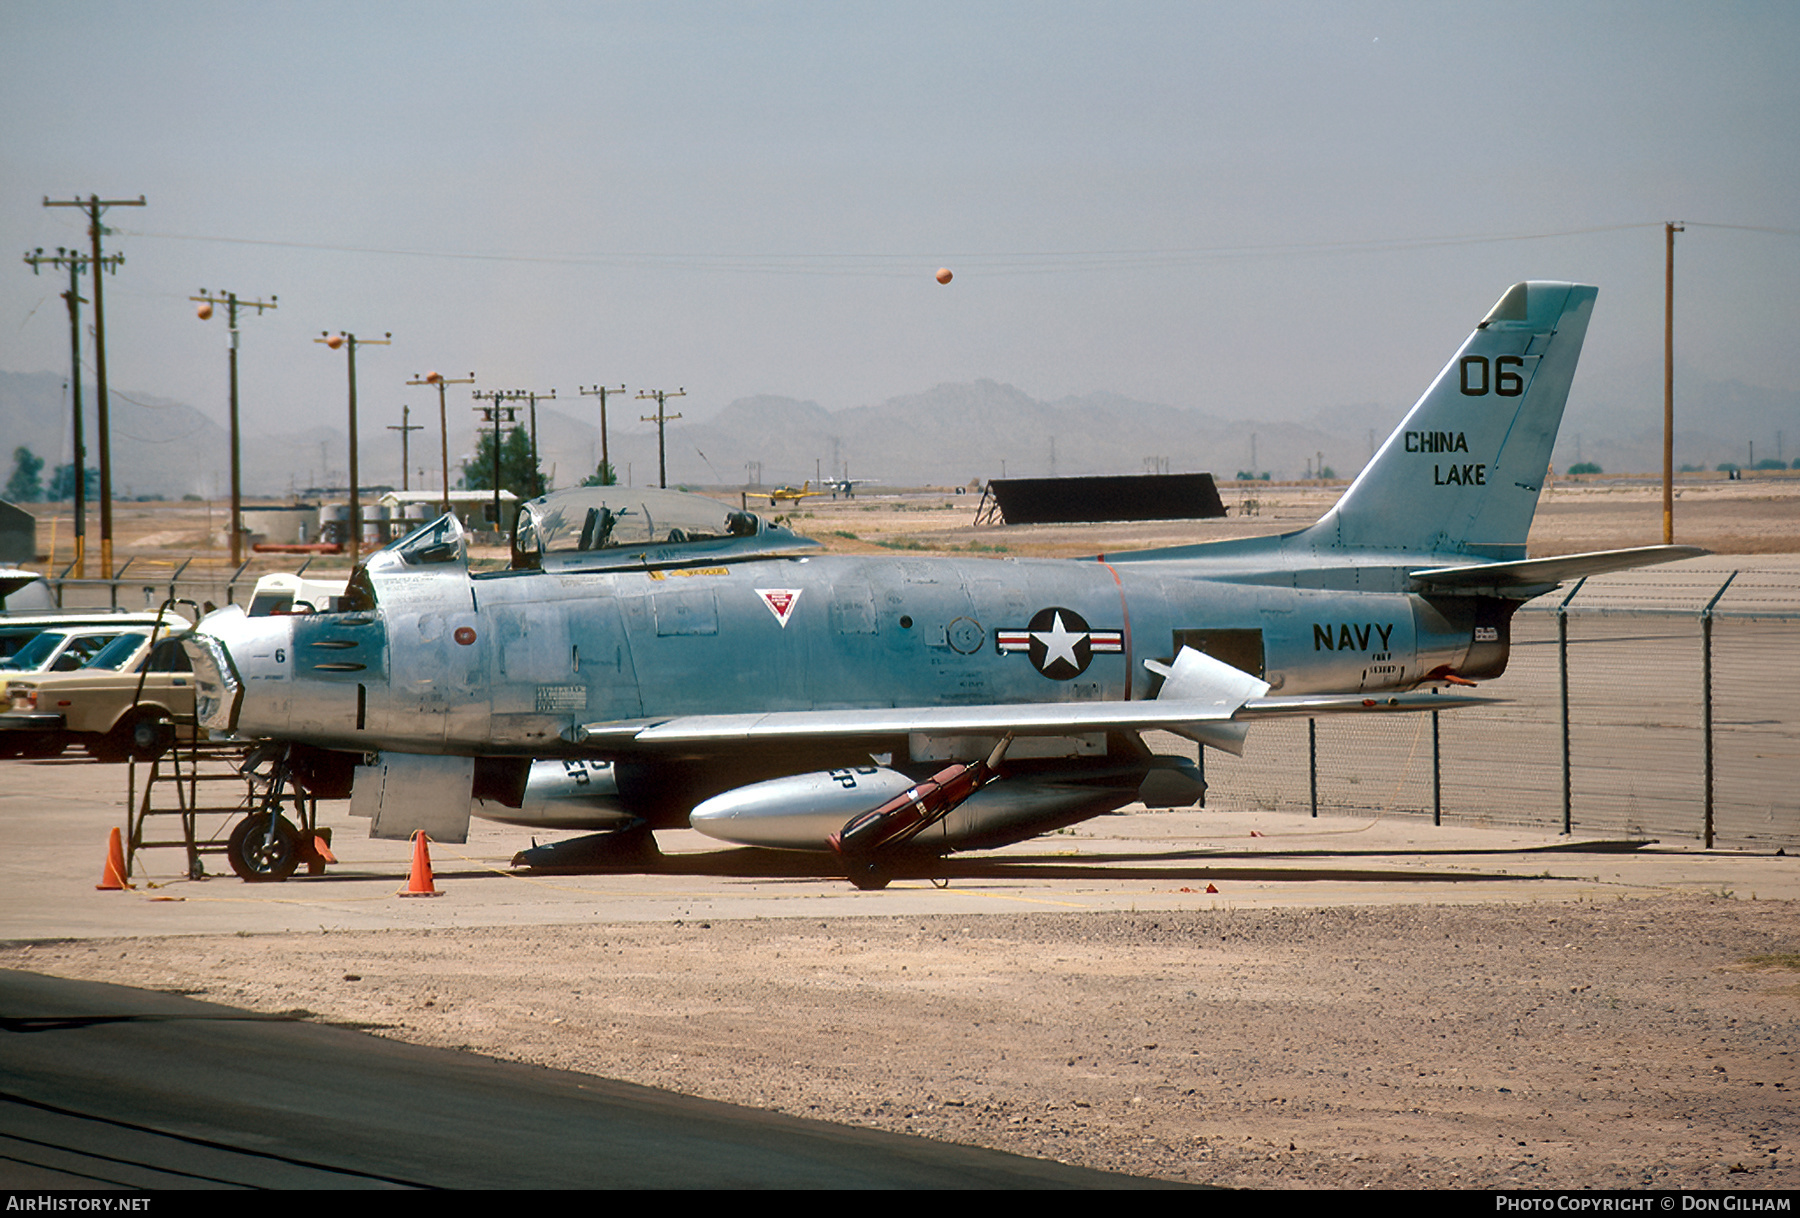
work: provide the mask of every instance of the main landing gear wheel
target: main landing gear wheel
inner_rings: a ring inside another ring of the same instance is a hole
[[[273,839],[269,834],[269,818],[266,813],[248,816],[233,830],[228,843],[228,858],[232,870],[247,882],[283,882],[292,875],[300,861],[300,843],[298,831],[284,816],[275,817]]]
[[[894,876],[875,862],[859,862],[850,864],[848,879],[858,890],[875,891],[886,889]]]

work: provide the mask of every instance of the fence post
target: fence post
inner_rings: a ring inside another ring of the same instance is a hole
[[[1712,629],[1714,608],[1736,577],[1738,571],[1733,571],[1701,612],[1703,660],[1702,708],[1703,712],[1704,789],[1703,845],[1710,850],[1714,843],[1714,782],[1715,778],[1713,732]]]
[[[1311,816],[1316,818],[1318,814],[1318,795],[1316,749],[1316,719],[1308,718],[1309,789],[1310,788]]]
[[[254,553],[251,558],[247,558],[228,579],[226,583],[226,601],[227,605],[235,604],[235,590],[246,569],[254,559]]]
[[[1572,779],[1568,655],[1567,607],[1587,581],[1583,576],[1557,606],[1559,686],[1560,690],[1561,730],[1562,789],[1563,804],[1562,835],[1572,835]]]
[[[1440,754],[1439,719],[1440,712],[1433,710],[1431,714],[1432,738],[1432,775],[1433,797],[1433,826],[1441,826],[1441,787]]]

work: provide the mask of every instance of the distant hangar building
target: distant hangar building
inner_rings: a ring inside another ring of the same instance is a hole
[[[989,481],[976,517],[978,523],[1035,524],[1197,519],[1226,517],[1227,512],[1210,473],[1011,479]]]

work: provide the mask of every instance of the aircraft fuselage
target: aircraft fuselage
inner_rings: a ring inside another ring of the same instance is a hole
[[[1504,663],[1504,616],[1478,645],[1474,621],[1410,592],[1295,587],[1284,574],[1207,578],[1193,561],[1100,561],[814,556],[643,571],[580,572],[512,571],[470,577],[459,570],[400,572],[379,579],[374,610],[245,621],[230,646],[248,697],[233,729],[244,735],[305,738],[326,747],[472,755],[552,756],[574,752],[569,734],[577,724],[678,715],[894,706],[1133,700],[1153,697],[1160,680],[1141,661],[1169,661],[1183,645],[1214,655],[1286,692],[1406,690],[1437,671],[1462,672],[1482,653],[1479,676],[1496,675]]]

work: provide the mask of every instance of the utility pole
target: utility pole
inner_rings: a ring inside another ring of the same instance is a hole
[[[1685,225],[1677,222],[1665,222],[1665,315],[1663,501],[1663,541],[1665,545],[1673,544],[1673,416],[1673,306],[1675,233],[1685,231]]]
[[[488,399],[491,405],[475,408],[484,412],[484,422],[493,422],[493,497],[492,514],[496,532],[500,531],[502,520],[500,493],[501,489],[501,447],[502,443],[501,422],[516,423],[516,407],[500,405],[504,401],[521,400],[527,396],[523,390],[492,390],[487,391],[472,391],[472,397],[478,400]]]
[[[416,373],[413,380],[406,382],[409,386],[426,385],[436,385],[440,402],[440,426],[442,446],[442,507],[445,514],[450,512],[448,457],[447,422],[445,395],[447,384],[473,384],[475,379],[472,371],[467,378],[449,379],[435,371],[420,376]]]
[[[539,394],[534,391],[525,391],[523,396],[529,401],[529,426],[531,465],[530,497],[534,498],[543,494],[543,489],[537,437],[536,405],[539,400],[555,400],[555,390],[551,389],[548,394]]]
[[[659,486],[666,489],[666,463],[665,430],[666,422],[681,418],[682,414],[668,415],[665,410],[665,402],[667,398],[685,396],[685,388],[680,388],[671,394],[661,390],[641,390],[637,396],[638,400],[653,399],[658,403],[657,414],[653,416],[643,416],[641,421],[656,423],[658,428],[659,450]]]
[[[79,304],[83,302],[78,291],[78,277],[89,265],[89,256],[72,249],[58,248],[55,257],[45,257],[40,247],[23,258],[38,275],[40,265],[67,266],[70,273],[70,287],[63,295],[68,307],[71,339],[71,380],[73,423],[74,518],[75,574],[78,579],[85,578],[85,522],[86,500],[84,426],[81,389]],[[123,262],[123,255],[116,254],[107,256],[110,270]]]
[[[237,321],[239,308],[256,308],[259,317],[264,309],[277,309],[277,297],[272,295],[269,302],[255,301],[241,302],[234,293],[227,293],[222,297],[212,295],[202,288],[199,295],[189,298],[200,304],[197,314],[201,321],[209,320],[213,313],[213,306],[221,303],[227,306],[229,337],[228,351],[231,491],[231,514],[230,518],[231,558],[234,567],[240,564],[242,544],[238,364],[239,331]]]
[[[403,491],[409,490],[409,451],[408,444],[410,431],[417,430],[424,430],[423,425],[409,425],[410,406],[403,405],[403,424],[398,426],[389,425],[387,429],[399,431],[401,435],[403,451]]]
[[[578,387],[578,396],[599,396],[600,407],[601,464],[606,467],[616,484],[616,471],[611,470],[606,409],[606,399],[609,393],[626,393],[626,386],[622,384],[615,390],[603,385],[598,385],[591,389]]]
[[[46,197],[43,202],[44,207],[79,207],[88,212],[91,244],[90,265],[97,268],[94,281],[95,359],[98,399],[100,482],[101,576],[109,581],[113,576],[112,553],[112,521],[109,400],[105,354],[102,276],[97,271],[101,268],[114,270],[123,259],[109,266],[101,251],[102,236],[105,230],[100,221],[101,211],[112,206],[145,206],[143,195],[136,200],[103,200],[92,194],[87,200],[53,201]]]
[[[383,340],[359,340],[353,333],[341,332],[337,335],[323,334],[313,342],[326,344],[332,350],[347,348],[348,382],[349,454],[350,563],[353,571],[359,565],[361,536],[360,494],[359,487],[357,403],[355,354],[358,345],[391,345],[391,332],[385,333]]]

